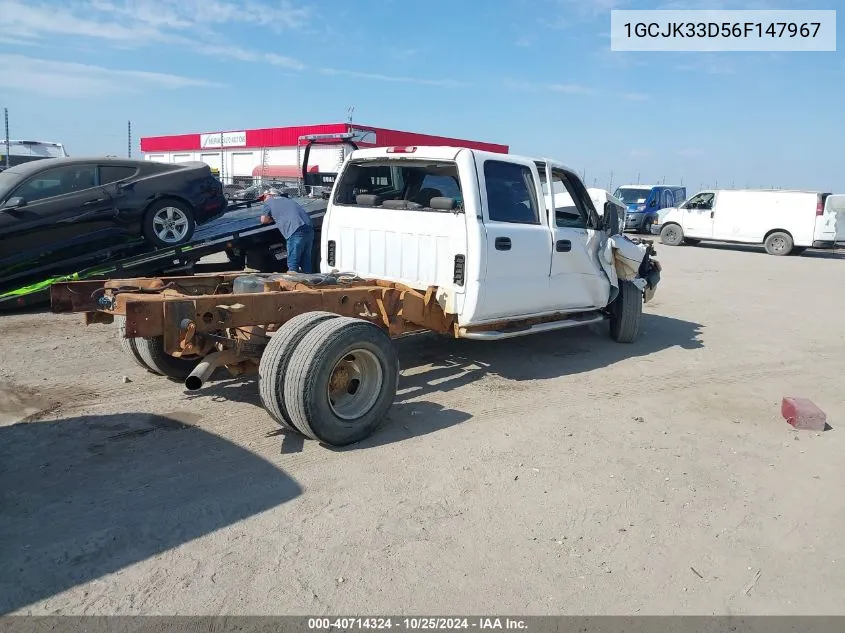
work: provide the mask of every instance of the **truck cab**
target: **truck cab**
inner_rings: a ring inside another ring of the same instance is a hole
[[[465,338],[494,338],[503,334],[504,324],[518,320],[539,322],[569,314],[601,320],[622,291],[635,295],[641,311],[644,292],[657,284],[659,266],[649,260],[649,245],[637,244],[619,235],[617,208],[612,204],[599,215],[589,193],[574,170],[556,161],[451,147],[401,147],[357,150],[350,154],[337,179],[324,220],[321,241],[321,273],[341,272],[396,282],[421,291],[436,289],[438,301],[446,312],[454,315]],[[626,279],[613,255],[621,249],[635,265]]]

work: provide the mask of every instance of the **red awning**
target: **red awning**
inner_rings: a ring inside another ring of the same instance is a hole
[[[294,165],[269,165],[265,167],[260,166],[255,167],[252,173],[253,177],[259,177],[263,175],[269,178],[290,178],[295,179],[301,177],[301,169]],[[311,166],[308,170],[309,173],[319,173],[319,166]]]

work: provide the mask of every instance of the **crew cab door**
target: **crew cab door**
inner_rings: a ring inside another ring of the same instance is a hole
[[[597,257],[604,234],[597,229],[599,220],[586,189],[578,177],[564,166],[548,162],[543,167],[544,177],[543,188],[553,240],[550,276],[550,286],[551,296],[556,306],[565,311],[589,310],[606,306],[610,295],[610,282]]]
[[[0,208],[0,233],[3,243],[0,260],[1,276],[24,265],[29,268],[51,266],[66,258],[84,255],[93,226],[89,219],[100,216],[111,207],[110,198],[97,183],[96,166],[75,164],[51,169],[35,174],[8,194],[0,205],[14,198],[22,198],[25,204],[14,208]]]
[[[704,239],[713,238],[714,217],[715,211],[714,207],[716,198],[714,192],[701,192],[689,199],[682,207],[683,216],[682,223],[683,232],[686,237]]]
[[[480,322],[534,315],[549,311],[554,304],[549,294],[549,274],[551,255],[551,237],[546,215],[542,210],[540,177],[536,166],[533,162],[508,156],[494,157],[479,152],[475,157],[482,203],[482,218],[485,240],[486,269],[483,273],[473,321]]]

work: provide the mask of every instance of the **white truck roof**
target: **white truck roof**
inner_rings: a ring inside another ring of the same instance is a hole
[[[461,151],[467,150],[482,158],[504,160],[511,159],[532,162],[545,162],[552,163],[575,173],[574,169],[559,161],[549,158],[530,157],[511,153],[507,154],[485,151],[462,147],[444,146],[396,146],[392,147],[386,147],[359,149],[352,152],[349,156],[349,160],[372,159],[384,158],[389,159],[406,158],[411,159],[415,158],[441,160],[454,160]]]

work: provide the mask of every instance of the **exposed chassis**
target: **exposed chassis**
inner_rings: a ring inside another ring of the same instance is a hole
[[[389,339],[426,330],[457,338],[506,338],[604,320],[608,315],[600,311],[489,324],[478,328],[459,328],[456,316],[445,311],[438,287],[430,287],[424,292],[388,281],[339,275],[263,275],[263,287],[256,292],[233,294],[234,281],[244,272],[222,274],[55,283],[50,289],[53,312],[85,312],[85,324],[118,322],[122,348],[148,371],[183,381],[188,390],[200,389],[216,368],[224,366],[234,375],[258,372],[261,397],[266,410],[281,426],[329,444],[344,445],[368,436],[386,415],[396,393],[399,369],[398,355]]]

